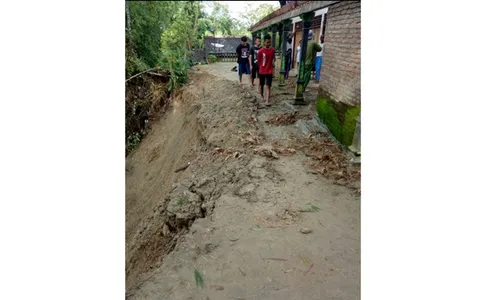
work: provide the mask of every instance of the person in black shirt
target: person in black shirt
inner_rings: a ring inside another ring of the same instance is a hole
[[[250,47],[247,42],[247,38],[248,37],[244,36],[241,39],[241,43],[237,46],[236,52],[238,56],[238,68],[239,80],[240,86],[242,83],[242,77],[243,73],[247,75],[249,75],[249,79],[250,85],[252,81],[250,67]]]
[[[262,48],[260,44],[261,40],[259,36],[257,36],[255,40],[255,45],[251,48],[250,53],[251,65],[250,63],[251,69],[251,86],[254,87],[254,79],[259,77],[259,69],[258,65],[257,60],[258,51]],[[259,89],[260,87],[260,82],[259,84]]]

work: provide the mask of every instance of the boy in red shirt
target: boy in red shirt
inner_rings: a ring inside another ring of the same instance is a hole
[[[259,69],[260,89],[260,93],[264,101],[264,83],[266,86],[267,94],[266,101],[266,105],[270,107],[270,90],[271,88],[274,69],[275,49],[271,47],[271,38],[269,34],[264,35],[264,47],[260,49],[258,53],[257,58]]]

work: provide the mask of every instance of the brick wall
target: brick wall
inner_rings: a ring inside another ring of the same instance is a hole
[[[360,89],[361,31],[361,1],[343,1],[329,7],[327,19],[323,57],[320,86],[320,93],[326,93],[331,99],[345,104],[359,106],[360,104]]]

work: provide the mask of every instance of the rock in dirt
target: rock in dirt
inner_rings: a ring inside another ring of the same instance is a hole
[[[251,183],[244,186],[237,191],[237,195],[242,196],[248,195],[249,194],[253,192],[256,188],[255,184]]]
[[[211,243],[207,243],[207,245],[206,243],[203,249],[204,253],[208,254],[209,253],[213,251],[214,249],[218,247],[219,246]]]
[[[312,230],[309,228],[303,227],[305,228],[301,228],[300,231],[300,232],[304,234],[308,234],[312,233]]]
[[[200,196],[190,191],[188,187],[184,185],[180,185],[174,189],[170,196],[170,200],[167,209],[167,220],[169,225],[173,227],[181,227],[188,224],[191,221],[197,218],[201,218],[203,216],[201,207],[202,205],[202,200]]]
[[[262,146],[257,148],[256,148],[253,150],[255,154],[258,154],[262,156],[269,157],[275,159],[279,159],[279,157],[277,153],[272,147],[266,146]]]
[[[204,177],[198,180],[193,189],[191,189],[199,195],[202,195],[204,201],[209,201],[211,197],[211,196],[214,191],[216,187],[215,176],[213,177]]]
[[[215,202],[213,201],[209,201],[203,204],[202,205],[202,209],[204,209],[205,210],[207,214],[211,214],[213,211],[215,207]]]
[[[196,252],[198,255],[203,254],[208,254],[215,250],[218,246],[218,245],[209,242],[204,244],[200,246],[197,246],[196,248]]]

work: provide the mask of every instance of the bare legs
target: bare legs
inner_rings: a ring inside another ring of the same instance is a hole
[[[266,85],[267,94],[266,97],[267,95],[266,100],[266,105],[269,106],[270,106],[270,91],[271,89],[269,85]]]

